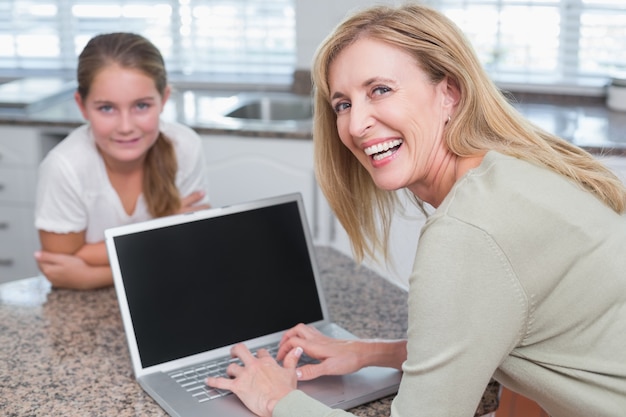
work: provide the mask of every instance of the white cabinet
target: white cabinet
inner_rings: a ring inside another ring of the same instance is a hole
[[[404,289],[408,289],[408,280],[412,269],[420,231],[426,220],[424,215],[411,199],[405,190],[395,191],[403,206],[395,210],[392,220],[389,243],[389,259],[386,263],[382,257],[377,261],[367,259],[363,259],[363,265],[373,270],[388,280]],[[319,199],[326,207],[320,211],[327,214],[321,216],[328,219],[331,224],[329,228],[328,241],[329,245],[349,256],[353,257],[349,239],[345,230],[331,212],[324,197]]]
[[[33,276],[40,274],[32,253],[39,248],[39,242],[36,230],[34,226],[34,207],[38,165],[43,157],[67,133],[42,134],[38,129],[24,126],[14,126],[2,125],[0,129],[0,283]]]
[[[315,242],[319,244],[322,233],[320,229],[317,198],[319,194],[313,168],[313,145],[311,140],[301,139],[250,137],[244,137],[225,135],[204,135],[202,138],[208,167],[210,203],[214,206],[221,206],[296,192],[302,193],[308,219]]]
[[[7,126],[0,128],[0,282],[8,281],[35,275],[39,272],[33,258],[33,253],[36,247],[37,237],[33,224],[34,212],[33,207],[34,203],[36,180],[36,169],[39,162],[40,148],[38,132],[34,129]]]
[[[40,145],[38,132],[34,129],[2,126],[0,130],[0,282],[8,281],[35,275],[39,272],[33,258],[33,252],[36,247],[37,238],[33,223],[34,213],[33,207],[34,203],[36,180],[36,169],[39,162],[40,152]]]

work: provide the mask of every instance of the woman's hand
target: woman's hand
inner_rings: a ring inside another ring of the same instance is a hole
[[[212,207],[208,204],[196,204],[203,200],[206,194],[202,191],[196,191],[181,199],[181,207],[178,213],[182,213],[194,211],[202,209],[206,209]]]
[[[256,358],[242,343],[232,347],[231,355],[240,359],[244,365],[230,364],[226,373],[232,378],[211,377],[207,378],[206,384],[213,387],[232,391],[255,414],[265,417],[271,417],[275,405],[282,398],[297,388],[296,366],[303,349],[296,347],[284,355],[283,367],[279,365],[265,349],[258,350]]]
[[[310,380],[323,375],[344,375],[357,371],[364,366],[361,353],[362,343],[357,340],[345,340],[335,339],[325,335],[315,328],[303,324],[299,324],[285,333],[282,338],[276,360],[281,360],[296,347],[301,347],[307,355],[320,361],[320,363],[304,365],[297,370],[298,380]]]
[[[310,380],[325,375],[343,375],[355,372],[364,367],[371,366],[387,367],[401,370],[403,362],[407,359],[406,340],[373,340],[357,339],[347,340],[335,339],[325,335],[315,328],[302,324],[298,324],[283,335],[277,357],[279,361],[296,347],[301,347],[307,355],[321,362],[314,364],[307,364],[297,369],[298,380]]]

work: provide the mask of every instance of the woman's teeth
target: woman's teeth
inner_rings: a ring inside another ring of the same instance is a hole
[[[397,139],[381,143],[365,148],[364,151],[368,156],[372,156],[374,160],[380,160],[385,158],[389,156],[394,152],[395,152],[395,148],[399,147],[403,142],[401,139]]]

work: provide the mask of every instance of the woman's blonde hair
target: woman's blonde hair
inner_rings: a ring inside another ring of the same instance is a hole
[[[490,149],[546,167],[570,178],[618,213],[626,211],[626,188],[614,174],[587,152],[554,135],[550,134],[529,122],[513,107],[486,74],[469,42],[459,28],[450,20],[439,12],[419,4],[406,4],[398,7],[376,6],[365,9],[344,20],[318,48],[312,71],[316,111],[314,129],[316,174],[321,188],[351,240],[354,253],[358,260],[382,252],[385,256],[391,218],[396,200],[396,193],[378,189],[366,170],[342,143],[338,135],[335,114],[330,104],[330,90],[328,80],[329,67],[342,50],[362,37],[385,42],[410,54],[435,85],[446,77],[460,90],[460,100],[456,111],[444,132],[444,139],[451,152],[460,156],[483,154]],[[379,228],[377,218],[382,224]]]
[[[78,93],[84,101],[88,95],[93,81],[99,71],[107,66],[115,64],[125,68],[136,69],[153,79],[158,92],[163,98],[167,87],[167,77],[164,61],[160,52],[149,40],[137,34],[122,32],[96,35],[87,44],[79,56],[77,71]],[[154,218],[175,213],[181,208],[181,201],[178,189],[175,182],[178,166],[175,150],[171,142],[161,131],[156,142],[149,150],[146,155],[143,177],[143,195],[150,213]]]

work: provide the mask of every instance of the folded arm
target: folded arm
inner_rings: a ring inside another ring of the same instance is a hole
[[[88,245],[85,241],[85,232],[61,234],[48,232],[39,230],[42,250],[35,253],[35,258],[41,271],[54,287],[80,289],[93,289],[112,285],[112,276],[104,241]]]

